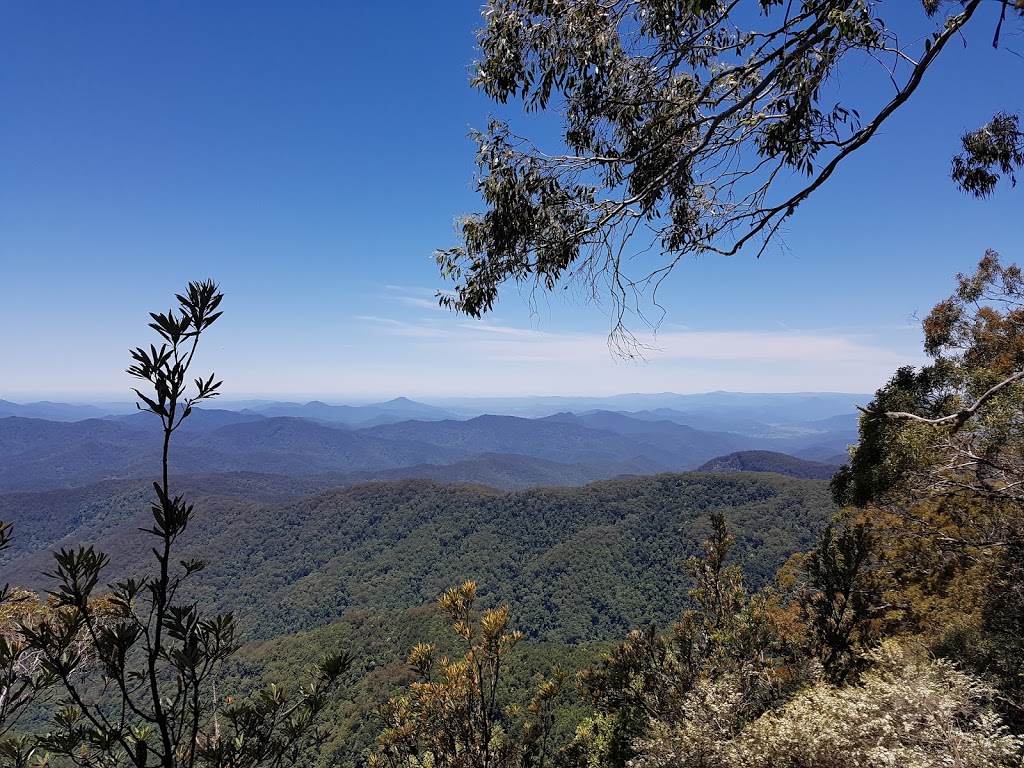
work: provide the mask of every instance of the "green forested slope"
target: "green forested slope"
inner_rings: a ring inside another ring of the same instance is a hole
[[[201,557],[209,563],[195,597],[219,610],[235,610],[250,636],[265,638],[321,625],[352,610],[396,611],[432,602],[446,588],[469,578],[479,582],[484,603],[510,602],[518,624],[532,635],[572,642],[613,638],[643,623],[669,621],[682,603],[689,585],[681,567],[705,535],[707,514],[722,509],[738,533],[738,552],[752,586],[764,585],[792,552],[810,547],[816,531],[833,512],[824,483],[760,474],[685,473],[602,482],[579,488],[555,488],[510,492],[469,485],[446,485],[420,480],[367,484],[334,490],[288,502],[259,503],[235,496],[193,495],[199,512],[181,541],[182,556]],[[83,519],[59,544],[93,543],[112,557],[109,579],[142,571],[148,553],[137,530],[147,512],[138,488],[126,489],[124,501]],[[6,564],[6,578],[13,583],[38,587],[46,586],[39,573],[50,566],[45,551],[35,551]],[[124,502],[138,501],[138,514],[130,519]]]
[[[260,679],[300,682],[308,666],[328,651],[347,647],[356,655],[356,667],[325,717],[331,733],[321,764],[352,762],[371,742],[379,726],[370,715],[410,677],[404,661],[414,643],[427,640],[449,647],[453,640],[433,609],[440,592],[469,578],[480,583],[481,607],[509,603],[515,626],[529,638],[517,651],[508,683],[512,699],[523,696],[555,662],[572,671],[592,662],[602,647],[634,628],[654,622],[664,627],[680,617],[691,583],[682,566],[708,534],[708,513],[723,510],[737,534],[736,556],[754,587],[767,583],[791,553],[811,547],[816,532],[834,512],[825,483],[764,474],[734,472],[669,474],[601,482],[578,488],[545,488],[511,492],[475,485],[444,485],[423,479],[364,484],[293,498],[299,487],[278,488],[277,501],[256,502],[246,496],[264,494],[266,477],[241,476],[229,484],[199,478],[186,481],[198,512],[180,542],[180,557],[201,557],[209,564],[192,595],[211,610],[234,610],[248,641],[217,684],[223,693],[250,691]],[[65,494],[22,494],[5,497],[8,512],[22,509],[17,523],[33,546],[17,551],[4,567],[4,578],[15,584],[46,588],[41,572],[53,566],[44,547],[92,543],[112,557],[105,581],[145,572],[149,553],[139,529],[148,514],[145,488],[133,480]],[[568,696],[562,707],[582,708],[583,702]],[[562,717],[568,728],[580,718]]]

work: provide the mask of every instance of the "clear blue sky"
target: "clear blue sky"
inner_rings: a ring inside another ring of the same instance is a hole
[[[685,263],[662,296],[668,315],[646,364],[628,365],[610,356],[605,343],[609,322],[601,308],[554,299],[532,307],[512,289],[487,321],[472,321],[437,310],[432,294],[441,286],[431,253],[453,243],[453,218],[479,207],[472,186],[474,148],[465,133],[484,124],[491,106],[466,85],[479,19],[476,0],[423,3],[253,2],[91,3],[7,0],[0,12],[0,397],[14,400],[124,398],[129,348],[148,341],[147,311],[166,308],[187,280],[214,277],[226,291],[225,310],[199,362],[223,377],[230,398],[256,396],[345,400],[451,395],[602,394],[631,391],[871,391],[900,364],[920,362],[920,332],[913,319],[951,291],[955,272],[969,270],[989,247],[1009,261],[1024,259],[1023,190],[1004,187],[987,203],[964,198],[946,178],[961,131],[979,126],[996,110],[1024,108],[1024,39],[1012,25],[999,52],[989,46],[999,7],[994,0],[907,107],[790,221],[784,243],[756,262],[750,254]],[[898,0],[886,14],[920,14],[914,2]],[[864,87],[855,69],[844,79],[842,96]]]

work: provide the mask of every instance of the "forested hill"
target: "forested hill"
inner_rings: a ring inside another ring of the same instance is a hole
[[[424,480],[363,484],[287,501],[265,502],[218,494],[213,489],[193,495],[198,514],[181,540],[181,557],[201,557],[209,563],[197,595],[203,604],[236,612],[250,636],[268,637],[326,623],[353,610],[395,611],[430,603],[446,588],[470,578],[479,582],[486,602],[510,602],[517,625],[532,635],[569,641],[617,638],[636,625],[671,622],[685,603],[689,580],[682,565],[707,534],[707,516],[713,510],[723,510],[738,536],[737,556],[754,587],[767,583],[789,555],[812,546],[814,534],[834,512],[825,483],[750,473],[684,473],[599,482],[580,488],[553,488],[508,492],[474,485],[444,485]],[[92,543],[112,557],[107,580],[144,571],[150,554],[138,529],[149,515],[143,486],[128,484],[78,492],[81,504],[70,503],[50,517],[30,514],[32,493],[4,498],[3,514],[16,525],[18,539],[38,545],[46,538],[50,547]],[[47,552],[14,553],[5,567],[5,579],[23,586],[45,587],[40,572],[50,568]],[[59,530],[62,515],[68,530]]]
[[[774,451],[741,451],[717,457],[703,464],[697,471],[717,472],[734,471],[766,472],[804,479],[829,480],[839,469],[839,465],[802,459]]]

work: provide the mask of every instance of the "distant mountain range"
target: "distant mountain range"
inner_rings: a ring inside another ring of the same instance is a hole
[[[234,403],[234,407],[215,409],[202,409],[209,413],[216,413],[221,425],[228,423],[280,416],[296,417],[324,423],[368,426],[410,419],[430,420],[458,418],[455,412],[400,397],[386,402],[367,405],[332,405],[318,401],[302,403],[271,401],[245,401]],[[0,417],[17,416],[67,422],[98,418],[107,418],[132,423],[151,424],[154,420],[131,405],[113,405],[69,404],[44,401],[26,404],[19,404],[0,399]],[[189,426],[195,428],[195,418]]]
[[[454,399],[437,401],[438,406],[463,414],[499,413],[529,417],[537,417],[564,411],[579,413],[598,410],[633,412],[649,411],[655,414],[654,418],[680,418],[694,426],[703,426],[692,422],[701,418],[724,418],[730,421],[741,420],[769,423],[800,423],[855,411],[854,403],[864,404],[872,398],[870,394],[819,392],[797,393],[752,393],[719,391],[699,394],[653,393],[636,393],[602,397],[534,397]]]
[[[124,411],[123,407],[102,407],[95,405],[80,405],[43,401],[27,404],[20,404],[0,399],[0,417],[13,416],[20,416],[28,418],[36,418],[60,421],[77,421],[114,415]]]
[[[718,456],[743,451],[774,451],[809,460],[835,460],[857,436],[849,419],[784,426],[769,436],[697,429],[671,420],[606,411],[555,414],[538,419],[488,415],[462,420],[407,420],[356,428],[323,420],[240,411],[196,409],[176,436],[171,455],[172,471],[178,474],[241,472],[300,476],[329,473],[359,473],[362,478],[433,477],[519,488],[534,484],[574,484],[624,474],[646,474],[693,469]],[[82,485],[109,479],[150,477],[158,465],[159,421],[151,414],[137,413],[125,416],[67,422],[11,416],[0,418],[0,492],[27,491]]]
[[[537,418],[561,412],[584,413],[596,411],[625,412],[637,419],[674,421],[700,429],[749,433],[769,427],[797,427],[836,416],[855,419],[854,403],[863,404],[872,398],[863,393],[759,393],[714,392],[705,394],[682,395],[671,393],[618,395],[606,397],[536,397],[448,399],[428,404],[402,397],[383,402],[367,404],[329,404],[321,401],[299,402],[263,400],[217,400],[218,409],[268,416],[290,416],[366,427],[388,421],[462,419],[489,414],[498,414]],[[0,416],[18,416],[66,421],[129,415],[137,412],[132,403],[65,404],[46,401],[24,404],[0,400]]]

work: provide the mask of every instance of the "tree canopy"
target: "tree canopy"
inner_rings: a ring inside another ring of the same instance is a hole
[[[938,304],[924,320],[925,350],[934,360],[923,368],[902,368],[876,395],[861,419],[861,438],[849,462],[831,482],[837,502],[855,505],[879,542],[877,569],[885,596],[887,630],[937,635],[935,651],[984,676],[1000,692],[999,707],[1010,726],[1019,732],[1024,719],[1024,688],[1018,671],[1024,655],[1024,581],[1024,516],[1022,512],[1024,473],[1021,440],[1024,419],[1024,278],[1017,265],[1003,265],[996,253],[988,251],[973,273],[958,275],[956,292]]]
[[[529,284],[547,290],[575,281],[593,296],[609,297],[613,304],[613,342],[632,339],[623,319],[630,310],[642,313],[642,296],[657,304],[657,288],[684,256],[732,254],[751,246],[759,256],[786,219],[827,180],[846,158],[870,141],[884,122],[911,98],[936,60],[977,14],[983,0],[924,0],[910,12],[916,27],[901,30],[884,22],[893,6],[864,0],[759,0],[758,4],[719,0],[490,0],[486,5],[472,84],[496,103],[521,102],[526,112],[557,111],[561,117],[561,146],[554,150],[515,132],[507,121],[492,118],[485,131],[476,132],[479,193],[486,209],[461,218],[458,245],[435,254],[443,276],[455,282],[454,292],[438,294],[442,304],[477,318],[491,309],[505,283]],[[1024,162],[1024,138],[1015,115],[1001,112],[987,125],[963,137],[963,153],[953,160],[952,177],[966,192],[985,197]],[[836,85],[841,75],[855,67],[862,78],[866,64],[874,66],[888,89],[857,104],[838,102]],[[1024,15],[1024,0],[1003,3],[1003,14]]]

